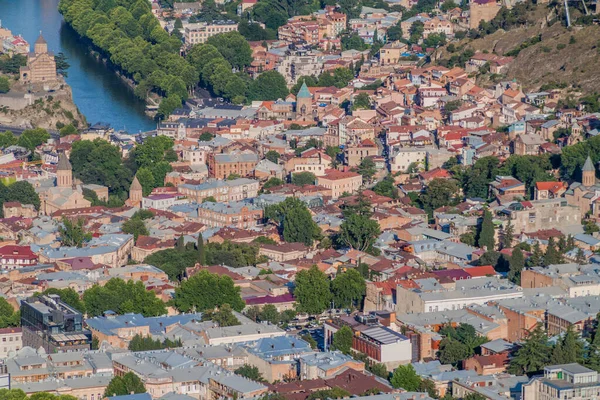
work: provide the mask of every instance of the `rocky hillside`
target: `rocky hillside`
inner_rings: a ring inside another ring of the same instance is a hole
[[[53,130],[68,124],[72,124],[77,127],[84,127],[87,125],[85,118],[79,111],[73,102],[70,93],[63,93],[54,96],[50,96],[44,99],[38,99],[34,104],[19,110],[14,110],[4,107],[0,107],[0,124],[12,126],[29,127],[39,127]]]
[[[510,66],[506,77],[501,78],[516,79],[522,83],[526,90],[536,90],[545,85],[554,85],[564,87],[567,92],[576,96],[582,94],[600,93],[600,73],[598,73],[597,64],[600,57],[600,25],[575,25],[568,30],[557,16],[562,14],[562,10],[552,9],[545,5],[537,5],[527,12],[527,24],[513,27],[506,31],[500,30],[476,39],[463,39],[455,48],[461,50],[486,51],[500,55],[509,54],[520,47],[525,47],[518,54]],[[449,53],[447,46],[436,56],[439,60],[460,52]],[[582,13],[571,7],[572,22],[576,20]]]

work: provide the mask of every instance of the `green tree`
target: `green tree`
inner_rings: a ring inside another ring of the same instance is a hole
[[[121,157],[121,152],[119,148],[101,139],[97,139],[93,141],[82,140],[74,142],[70,156],[74,177],[80,179],[83,183],[90,184],[96,184],[109,187],[110,194],[127,194],[133,178],[132,170],[125,166]]]
[[[259,371],[258,367],[251,365],[245,364],[234,371],[235,375],[236,374],[257,382],[265,382],[265,379]]]
[[[534,244],[532,253],[528,259],[527,262],[527,266],[531,267],[542,266],[543,260],[543,253],[541,250],[539,242],[535,241],[537,242]]]
[[[233,281],[229,276],[212,274],[205,270],[201,271],[182,283],[179,287],[175,289],[175,296],[173,302],[174,306],[181,312],[189,312],[194,309],[198,311],[210,310],[223,304],[229,304],[235,311],[240,311],[246,306],[240,295],[240,288],[235,286]]]
[[[296,173],[292,174],[292,176],[291,183],[298,186],[313,185],[314,185],[316,180],[316,177],[313,173],[309,172],[298,172],[300,173]]]
[[[0,93],[8,93],[10,89],[10,83],[8,78],[4,76],[0,76]]]
[[[0,328],[3,328],[16,326],[20,326],[20,313],[15,311],[12,305],[10,305],[6,299],[0,297]]]
[[[85,231],[84,225],[85,221],[81,218],[74,222],[67,218],[64,218],[60,227],[59,225],[59,233],[61,238],[61,242],[66,246],[82,247],[84,243],[88,242],[92,237],[91,233]]]
[[[390,375],[390,374],[385,365],[380,363],[374,363],[376,364],[372,364],[369,368],[369,371],[375,375],[387,380],[389,379]]]
[[[492,219],[492,215],[490,211],[486,210],[485,209],[482,222],[479,229],[477,241],[480,248],[485,248],[489,251],[493,251],[495,248],[495,231]]]
[[[319,270],[317,266],[313,265],[310,269],[301,271],[296,274],[294,295],[297,302],[297,311],[312,314],[319,314],[326,310],[330,307],[330,303],[332,296],[330,289],[330,284],[329,280],[325,274]]]
[[[268,305],[264,305],[261,311],[260,316],[260,320],[263,321],[267,321],[273,324],[277,324],[279,321],[279,313],[274,305],[270,304],[266,304]]]
[[[341,225],[338,239],[342,245],[351,247],[360,251],[373,252],[373,246],[380,233],[380,227],[377,221],[370,219],[370,215],[365,215],[354,213],[350,213],[344,216],[344,220]]]
[[[354,335],[352,330],[349,326],[343,325],[338,331],[333,334],[333,338],[331,346],[331,350],[336,350],[340,351],[345,354],[350,354]]]
[[[132,234],[134,237],[134,241],[136,241],[140,235],[144,236],[148,236],[149,232],[144,223],[142,219],[131,218],[123,223],[122,228],[122,232],[125,233]]]
[[[394,371],[390,380],[390,382],[394,388],[401,388],[409,392],[415,392],[419,391],[421,384],[421,378],[416,372],[414,368],[411,364],[398,366]]]
[[[206,251],[204,247],[204,243],[203,238],[201,233],[198,233],[197,245],[196,245],[198,253],[198,262],[202,265],[206,265]]]
[[[205,314],[210,315],[210,319],[214,322],[218,323],[220,327],[236,326],[241,324],[237,318],[233,313],[231,306],[226,303],[219,307],[216,311],[212,312],[208,312]]]
[[[62,137],[70,135],[75,135],[78,133],[77,128],[75,128],[72,124],[68,124],[61,128],[59,131],[60,136]]]
[[[516,247],[513,251],[509,261],[509,268],[508,279],[519,286],[521,279],[521,273],[525,266],[525,262],[522,250],[520,248]]]
[[[266,101],[271,100],[284,99],[289,93],[285,79],[280,73],[274,70],[268,71],[261,74],[254,80],[250,84],[248,90],[248,98],[251,100],[261,100]]]
[[[211,37],[207,40],[207,44],[214,46],[225,59],[236,69],[241,70],[250,65],[252,61],[252,51],[248,42],[240,33],[235,31],[225,33],[216,35]]]
[[[336,277],[331,283],[331,291],[333,295],[334,306],[346,308],[355,307],[360,307],[362,300],[366,293],[366,288],[365,279],[361,276],[360,272],[354,269],[348,269],[347,271],[339,274]]]
[[[310,347],[314,350],[318,349],[318,344],[315,340],[310,334],[307,333],[303,335],[302,334],[301,338],[308,343],[309,343]]]
[[[0,199],[7,201],[14,201],[18,202],[22,204],[32,204],[36,209],[40,209],[40,201],[39,196],[33,187],[29,182],[25,181],[18,181],[11,184],[7,187],[0,183]]]
[[[369,157],[367,157],[362,159],[356,171],[362,176],[364,181],[370,182],[372,178],[376,172],[375,162]]]
[[[562,337],[556,344],[553,349],[550,362],[555,365],[559,364],[582,363],[584,351],[582,342],[579,339],[579,334],[574,330],[573,325],[569,325]]]
[[[18,140],[14,135],[15,134],[11,131],[7,131],[0,133],[0,146],[1,148],[5,148],[17,144]]]
[[[273,187],[275,187],[283,185],[285,183],[280,179],[275,177],[271,177],[270,179],[265,182],[263,186],[263,190],[267,190]]]
[[[32,152],[38,146],[45,143],[50,138],[50,134],[44,129],[40,128],[36,128],[23,131],[18,140],[18,145],[24,147]]]
[[[119,278],[112,278],[103,286],[96,285],[84,292],[83,299],[87,313],[90,317],[102,315],[106,311],[111,310],[119,314],[132,313],[139,313],[145,316],[158,316],[166,314],[166,308],[164,303],[151,291],[147,291],[144,285],[141,281],[128,281],[126,282]]]
[[[518,375],[537,373],[550,363],[550,357],[551,351],[547,336],[540,322],[527,336],[522,342],[522,345],[510,361],[508,369],[509,372]]]
[[[512,242],[514,238],[514,228],[510,220],[509,221],[505,228],[504,226],[504,231],[502,241],[502,247],[504,248],[508,248],[512,247]]]
[[[280,157],[280,154],[272,149],[265,154],[265,158],[270,161],[276,164],[277,164]]]
[[[132,372],[129,372],[122,376],[116,376],[112,378],[105,390],[104,397],[122,396],[131,394],[146,393],[146,389],[143,383],[137,375]]]
[[[61,300],[62,301],[82,313],[86,312],[85,305],[82,301],[79,294],[75,290],[71,288],[57,289],[59,288],[50,288],[41,293],[44,295],[52,294],[59,295]]]
[[[306,205],[300,200],[294,197],[290,197],[278,204],[266,207],[264,215],[268,219],[278,224],[279,230],[286,242],[301,242],[310,247],[314,242],[314,240],[320,237],[321,231],[317,224],[312,219],[312,217]]]
[[[374,186],[373,186],[372,190],[379,195],[389,197],[395,200],[398,196],[398,189],[394,181],[393,177],[388,175],[384,179],[380,181]]]
[[[432,215],[433,210],[443,206],[455,205],[457,202],[457,198],[459,189],[456,181],[436,178],[430,182],[424,192],[420,197],[420,201],[427,212]]]
[[[542,261],[543,266],[550,266],[548,265],[558,264],[562,263],[562,256],[558,251],[555,244],[553,237],[550,237],[548,241],[546,252],[544,254]]]
[[[367,110],[371,108],[371,99],[370,99],[368,94],[363,92],[364,93],[359,93],[354,99],[353,103],[352,104],[352,109],[355,110]]]
[[[389,41],[396,41],[401,39],[402,37],[402,30],[399,22],[397,24],[392,26],[388,29],[386,33],[387,39]]]
[[[451,364],[457,366],[459,362],[466,359],[471,355],[471,351],[468,346],[455,339],[451,338],[445,338],[440,342],[439,358],[440,362],[444,364]]]

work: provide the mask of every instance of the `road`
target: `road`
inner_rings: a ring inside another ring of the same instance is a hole
[[[0,125],[0,133],[2,132],[11,131],[15,136],[19,136],[26,130],[30,128],[27,128],[17,127],[5,125]],[[59,131],[49,130],[48,130],[52,138],[57,139],[61,138],[58,132]]]

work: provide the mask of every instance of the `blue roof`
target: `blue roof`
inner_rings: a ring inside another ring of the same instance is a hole
[[[312,352],[313,350],[307,342],[294,336],[278,336],[280,337],[265,338],[261,339],[249,346],[248,350],[256,355],[267,358],[277,357],[282,355],[295,354],[306,352]]]
[[[141,314],[128,313],[129,314],[106,317],[96,317],[85,320],[86,324],[92,329],[107,334],[114,334],[113,330],[121,328],[126,326],[130,327],[135,326],[149,326],[150,333],[163,333],[165,328],[176,323],[185,324],[195,320],[201,320],[202,313],[192,314],[186,314],[170,316],[150,317],[145,317]]]

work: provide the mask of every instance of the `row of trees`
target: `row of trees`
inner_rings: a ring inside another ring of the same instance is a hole
[[[148,91],[153,90],[160,94],[167,96],[167,109],[161,108],[160,113],[167,115],[171,104],[178,102],[181,106],[181,101],[187,97],[187,90],[198,82],[198,73],[179,53],[181,41],[178,37],[169,35],[161,26],[151,10],[150,3],[144,0],[130,1],[119,1],[103,0],[92,2],[84,0],[60,0],[59,10],[69,24],[82,36],[88,38],[128,77],[138,84],[135,94],[145,98]]]
[[[28,129],[23,131],[17,138],[12,131],[7,131],[0,133],[0,147],[5,148],[13,145],[17,145],[25,148],[30,151],[34,151],[36,147],[46,142],[50,137],[48,131],[42,128],[37,128],[33,129]]]

